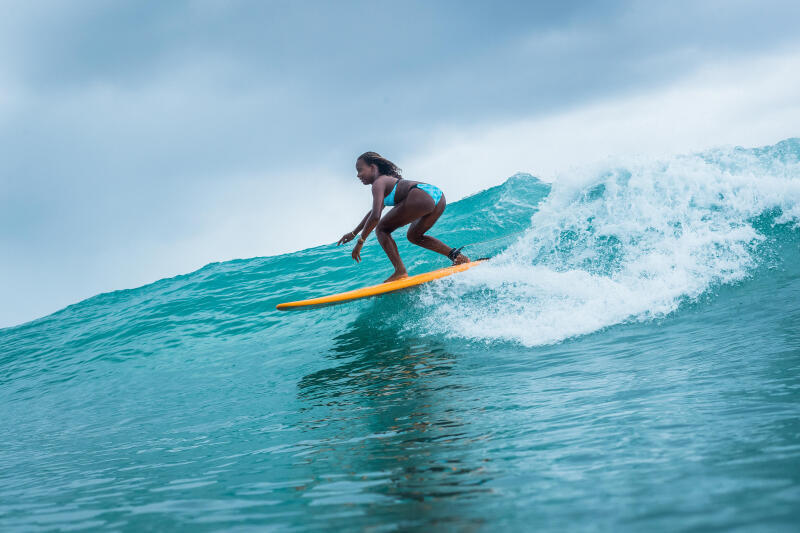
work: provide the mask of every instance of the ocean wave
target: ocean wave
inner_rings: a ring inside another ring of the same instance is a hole
[[[589,172],[562,176],[554,182],[551,193],[532,217],[527,232],[485,266],[425,289],[421,304],[431,310],[421,317],[424,330],[482,341],[514,341],[530,346],[553,343],[629,321],[640,321],[665,316],[717,286],[742,281],[761,263],[763,250],[771,238],[762,216],[767,214],[768,226],[783,225],[795,232],[800,218],[800,139],[789,139],[771,147],[756,149],[735,148],[660,160],[639,160]]]

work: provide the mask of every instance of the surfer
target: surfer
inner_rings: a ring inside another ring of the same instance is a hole
[[[455,264],[470,262],[468,257],[460,253],[459,249],[451,248],[438,239],[424,234],[434,225],[445,209],[446,201],[443,191],[432,185],[410,180],[403,179],[397,166],[387,159],[374,152],[365,152],[356,161],[357,178],[365,185],[371,185],[373,198],[372,208],[353,231],[346,234],[338,241],[337,246],[352,241],[363,228],[362,234],[351,254],[356,263],[361,261],[360,252],[365,241],[374,228],[380,244],[395,268],[395,272],[383,282],[388,282],[408,277],[407,271],[399,255],[397,246],[391,235],[392,231],[411,223],[406,236],[411,243],[447,256]],[[381,219],[381,212],[385,206],[392,206],[391,210]]]

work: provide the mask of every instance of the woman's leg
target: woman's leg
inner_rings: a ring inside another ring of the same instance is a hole
[[[441,198],[432,212],[414,221],[409,228],[407,235],[409,242],[441,254],[447,256],[452,248],[434,237],[424,235],[435,223],[444,211],[446,206],[446,199],[443,193]],[[469,258],[461,253],[456,260],[456,264],[460,264],[465,262],[469,262]]]
[[[411,189],[407,197],[401,204],[396,206],[383,217],[376,228],[376,237],[395,268],[395,271],[385,282],[403,278],[408,276],[407,271],[400,258],[396,244],[391,235],[394,230],[420,218],[435,210],[433,199],[426,193],[418,189]]]

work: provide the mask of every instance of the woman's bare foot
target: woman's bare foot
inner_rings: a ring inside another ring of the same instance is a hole
[[[397,271],[384,281],[384,283],[406,278],[408,277],[408,274],[406,270],[402,270],[404,271],[397,272]]]
[[[457,265],[464,263],[470,262],[470,260],[467,256],[463,254],[459,254],[456,258],[454,264]]]

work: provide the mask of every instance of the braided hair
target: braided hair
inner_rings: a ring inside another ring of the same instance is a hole
[[[364,153],[357,158],[363,160],[367,165],[375,164],[382,175],[390,175],[402,180],[400,172],[401,170],[392,162],[375,152],[370,151]]]

